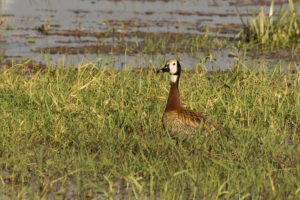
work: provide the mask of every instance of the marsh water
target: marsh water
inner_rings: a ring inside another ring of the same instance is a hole
[[[0,16],[3,21],[0,38],[0,51],[3,58],[11,60],[23,60],[27,58],[43,62],[56,62],[60,59],[75,65],[96,60],[100,58],[105,61],[114,61],[116,69],[123,65],[134,66],[145,66],[148,60],[152,60],[155,65],[165,58],[178,57],[182,60],[185,67],[192,67],[208,54],[214,58],[213,62],[208,61],[205,65],[208,70],[213,70],[217,69],[226,70],[236,61],[235,57],[230,55],[238,54],[238,50],[230,47],[217,49],[206,49],[193,54],[186,52],[174,54],[163,54],[159,51],[143,54],[137,52],[125,54],[121,51],[110,50],[117,40],[116,34],[121,33],[125,34],[124,41],[131,42],[142,41],[146,35],[161,33],[184,34],[202,34],[208,29],[211,36],[217,35],[221,37],[234,38],[240,30],[242,24],[237,12],[239,12],[241,17],[245,22],[249,16],[259,12],[262,6],[268,14],[270,1],[224,0],[219,1],[213,0],[144,0],[140,1],[134,0],[18,0],[0,0]],[[275,9],[287,6],[287,1],[275,1]],[[257,59],[249,58],[249,62],[257,62]],[[138,38],[135,33],[140,33]],[[275,61],[279,59],[272,57]]]

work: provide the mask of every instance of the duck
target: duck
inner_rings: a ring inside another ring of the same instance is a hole
[[[171,137],[176,138],[183,140],[192,137],[198,132],[205,130],[209,132],[213,131],[216,129],[208,119],[201,113],[191,110],[185,109],[181,104],[178,85],[179,85],[179,81],[181,73],[181,65],[179,61],[171,59],[167,61],[162,69],[157,70],[157,73],[163,73],[167,72],[170,76],[170,89],[168,98],[166,106],[163,114],[162,121],[162,125],[165,130],[167,130]]]

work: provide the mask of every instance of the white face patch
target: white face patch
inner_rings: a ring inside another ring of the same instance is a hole
[[[176,81],[177,83],[178,75],[170,75],[170,78],[171,82],[175,83]]]
[[[175,74],[177,71],[177,62],[175,61],[173,61],[169,63],[170,73],[171,74]]]

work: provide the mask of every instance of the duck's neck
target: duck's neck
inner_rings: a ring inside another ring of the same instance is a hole
[[[165,111],[168,111],[177,110],[181,108],[181,105],[179,95],[178,82],[179,84],[179,76],[172,75],[171,80],[170,84],[171,86],[168,99],[167,104]]]

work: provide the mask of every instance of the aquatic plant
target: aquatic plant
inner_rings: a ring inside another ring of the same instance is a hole
[[[253,17],[248,19],[246,24],[240,16],[243,27],[241,31],[237,36],[240,37],[242,42],[259,44],[264,45],[271,45],[271,47],[280,46],[292,45],[300,42],[300,26],[298,18],[297,20],[298,3],[294,6],[293,0],[289,0],[289,9],[280,9],[277,15],[274,11],[274,0],[272,0],[270,6],[269,13],[266,17],[264,10],[264,7],[262,7],[258,15],[259,16],[253,15]]]

